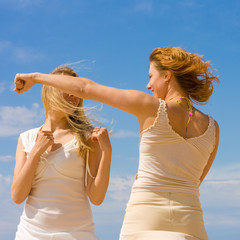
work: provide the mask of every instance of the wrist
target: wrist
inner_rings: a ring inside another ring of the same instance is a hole
[[[40,150],[42,149],[40,149],[35,146],[34,146],[31,151],[29,155],[29,157],[31,157],[35,159],[35,158],[39,159],[43,152]]]
[[[42,74],[38,72],[34,72],[36,73],[32,73],[32,80],[34,84],[42,84],[42,77],[41,76]]]

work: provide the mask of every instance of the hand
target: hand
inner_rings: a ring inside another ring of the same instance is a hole
[[[35,142],[34,148],[40,155],[44,153],[48,148],[50,146],[54,144],[54,140],[53,135],[51,131],[44,131],[40,130],[37,137],[36,144]]]
[[[107,129],[105,128],[99,127],[95,127],[93,130],[92,135],[91,137],[92,141],[97,141],[101,150],[104,151],[111,151],[111,145]]]
[[[18,93],[19,94],[23,93],[27,91],[33,86],[35,85],[34,80],[34,74],[32,73],[28,74],[16,74],[14,81],[15,85],[15,87],[14,91]]]

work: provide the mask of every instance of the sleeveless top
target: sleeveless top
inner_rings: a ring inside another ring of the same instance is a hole
[[[75,239],[94,240],[98,240],[94,233],[94,226],[91,208],[85,190],[84,184],[86,173],[86,161],[77,154],[77,150],[78,144],[75,136],[72,140],[56,150],[51,152],[46,152],[41,155],[37,169],[32,184],[32,189],[25,204],[16,235],[16,240],[51,239],[67,239],[71,240]],[[20,135],[24,146],[24,150],[28,156],[35,143],[38,132],[40,128],[36,128],[25,132]]]
[[[141,134],[139,146],[140,157],[139,161],[138,176],[133,185],[132,192],[141,191],[153,191],[176,192],[180,192],[191,193],[199,196],[199,190],[200,178],[211,154],[213,151],[216,143],[214,119],[210,116],[207,130],[201,136],[185,139],[173,130],[169,122],[166,106],[166,101],[159,99],[160,104],[156,118],[152,126],[142,131]]]

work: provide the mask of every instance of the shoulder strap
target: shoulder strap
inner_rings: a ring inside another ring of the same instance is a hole
[[[86,159],[85,174],[85,188],[87,185],[87,177],[89,173],[89,176],[93,179],[95,179],[94,175],[93,177],[90,171],[89,165],[88,161],[89,163],[89,151],[87,148],[86,155]]]

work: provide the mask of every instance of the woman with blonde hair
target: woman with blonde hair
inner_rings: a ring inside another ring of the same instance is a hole
[[[100,205],[104,199],[108,187],[110,170],[111,156],[111,145],[109,139],[107,129],[99,127],[94,128],[84,113],[83,100],[71,94],[68,94],[51,86],[43,85],[41,92],[42,99],[45,110],[45,122],[41,127],[29,130],[21,134],[19,138],[16,154],[16,162],[12,187],[12,198],[18,205],[27,198],[16,235],[15,240],[53,239],[60,240],[73,239],[96,240],[97,238],[94,232],[94,226],[91,209],[88,199],[95,205]],[[77,80],[77,73],[70,68],[66,67],[58,67],[49,75],[56,76],[70,76]]]
[[[211,66],[198,55],[177,47],[155,48],[150,55],[149,75],[150,79],[146,89],[151,90],[153,96],[139,91],[118,89],[101,85],[85,78],[78,78],[76,82],[72,77],[41,74],[42,73],[17,74],[15,78],[15,91],[20,94],[26,91],[36,83],[49,85],[76,96],[105,103],[134,115],[137,117],[141,131],[140,142],[140,154],[138,173],[135,180],[127,207],[120,236],[121,240],[140,239],[157,239],[178,240],[182,239],[195,240],[208,240],[204,225],[201,206],[199,200],[199,186],[207,174],[214,160],[217,151],[219,138],[219,128],[217,122],[211,117],[203,113],[193,106],[193,103],[200,104],[207,103],[213,91],[213,82],[219,79],[213,75]]]

